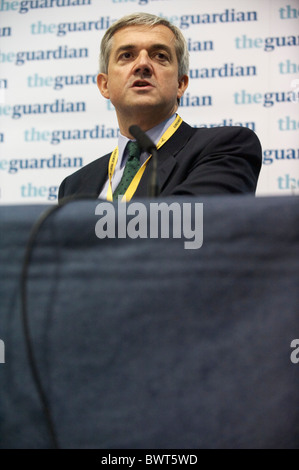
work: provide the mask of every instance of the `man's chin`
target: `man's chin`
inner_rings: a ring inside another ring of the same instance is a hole
[[[129,111],[130,113],[134,112],[138,112],[163,111],[167,107],[166,103],[157,102],[157,100],[152,99],[148,97],[143,97],[143,98],[139,96],[139,97],[132,101],[129,106]]]
[[[144,99],[140,99],[140,97],[137,98],[139,99],[129,100],[120,108],[116,109],[117,113],[122,116],[122,119],[129,120],[131,121],[136,119],[136,123],[139,119],[143,120],[149,118],[151,121],[157,119],[162,119],[166,118],[171,115],[176,111],[177,107],[175,102],[171,108],[168,103],[155,100],[148,97],[144,97]]]

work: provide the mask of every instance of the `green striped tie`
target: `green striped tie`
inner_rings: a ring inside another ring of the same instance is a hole
[[[138,142],[129,141],[127,145],[128,153],[129,151],[129,156],[120,182],[113,194],[113,200],[117,200],[119,195],[124,195],[132,180],[139,169],[141,165],[140,164],[140,156],[141,152],[140,148],[137,143]]]

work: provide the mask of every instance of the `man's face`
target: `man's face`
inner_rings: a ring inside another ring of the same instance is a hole
[[[113,37],[113,42],[108,67],[108,74],[98,74],[98,85],[104,97],[110,99],[116,110],[118,116],[127,117],[155,111],[162,117],[168,118],[177,110],[177,99],[183,95],[188,83],[188,76],[178,78],[178,64],[174,45],[175,37],[172,31],[165,26],[161,25],[150,27],[142,25],[137,25],[119,29]]]

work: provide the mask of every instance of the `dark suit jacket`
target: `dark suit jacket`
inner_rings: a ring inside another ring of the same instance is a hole
[[[158,151],[158,183],[161,196],[182,195],[209,195],[233,193],[254,193],[256,187],[262,159],[260,142],[254,132],[247,128],[237,127],[194,128],[183,122],[175,133]],[[85,166],[66,178],[62,183],[59,190],[59,199],[71,196],[98,196],[107,178],[110,153]],[[133,197],[146,197],[148,193],[148,183],[152,167],[151,159]]]

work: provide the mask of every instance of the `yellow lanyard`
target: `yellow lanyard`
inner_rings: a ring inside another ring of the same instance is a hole
[[[140,168],[136,174],[128,187],[126,192],[123,196],[122,201],[124,200],[129,201],[134,194],[138,186],[143,174],[150,159],[152,155],[150,155]],[[113,201],[112,183],[112,179],[118,159],[119,151],[117,146],[112,153],[109,161],[108,170],[109,184],[107,194],[107,201]],[[159,149],[175,132],[182,123],[182,119],[178,114],[176,119],[169,127],[162,136],[159,141],[157,145],[157,149]]]

